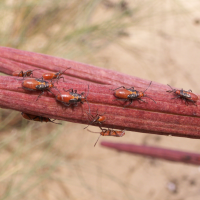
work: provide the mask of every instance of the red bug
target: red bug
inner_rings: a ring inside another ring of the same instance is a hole
[[[101,115],[98,114],[98,109],[95,116],[91,115],[93,114],[88,113],[87,112],[88,116],[90,122],[89,125],[84,128],[84,129],[93,124],[99,124],[100,129],[103,122],[105,122],[106,118],[104,115],[105,113]]]
[[[82,96],[86,93],[83,92],[80,94],[77,93],[77,90],[70,89],[66,90],[64,88],[62,89],[66,92],[62,93],[61,93],[56,96],[56,100],[62,103],[63,105],[68,106],[77,106],[79,102],[82,104],[85,102],[87,102],[88,104],[89,109],[89,113],[90,113],[90,109],[88,101],[87,101],[87,97],[89,93],[89,84],[88,86],[88,94],[86,96]]]
[[[134,87],[128,88],[130,89],[123,87],[125,86],[122,86],[113,90],[116,92],[114,92],[114,96],[119,99],[115,99],[117,100],[126,101],[124,102],[130,101],[130,103],[128,105],[124,106],[124,108],[132,104],[133,100],[138,100],[139,103],[141,101],[146,102],[140,98],[142,97],[146,97],[149,98],[155,102],[156,103],[153,99],[148,96],[144,94],[150,86],[152,82],[152,80],[149,85],[145,91],[143,92],[135,90]]]
[[[51,91],[51,90],[49,89],[54,87],[53,83],[48,83],[48,82],[41,79],[29,78],[25,80],[24,80],[22,84],[22,88],[26,90],[33,91],[42,91],[42,92],[38,97],[36,101],[38,100],[40,96],[44,93],[45,90],[50,92],[55,96]]]
[[[21,70],[22,71],[16,71],[12,73],[12,77],[13,76],[23,77],[24,80],[24,77],[28,77],[32,75],[33,78],[33,71],[38,70],[42,70],[40,69],[35,69],[33,70],[29,70],[25,71]]]
[[[100,128],[101,130],[100,135],[97,140],[95,144],[94,143],[94,147],[95,147],[101,135],[102,136],[110,136],[119,137],[123,137],[125,134],[125,130],[119,131],[115,131],[111,129],[104,129]],[[88,130],[90,132],[95,133],[97,132],[93,132],[89,130]]]
[[[60,71],[55,73],[51,72],[53,73],[44,73],[42,76],[42,77],[44,80],[48,80],[57,79],[57,84],[59,79],[63,78],[63,82],[64,81],[64,77],[62,77],[62,74],[68,69],[70,69],[70,67],[68,68],[62,72]]]
[[[184,100],[186,105],[188,106],[188,102],[192,102],[195,106],[198,106],[194,103],[199,99],[198,96],[191,92],[193,91],[191,89],[187,91],[183,90],[184,89],[178,90],[174,89],[169,85],[168,85],[172,90],[167,91],[165,92],[173,93],[178,96],[171,99],[173,99],[180,98]]]
[[[38,121],[43,122],[49,122],[57,124],[61,124],[60,123],[56,123],[54,121],[56,120],[52,120],[48,118],[40,116],[30,114],[24,113],[22,112],[21,114],[23,118],[27,119],[28,120]]]

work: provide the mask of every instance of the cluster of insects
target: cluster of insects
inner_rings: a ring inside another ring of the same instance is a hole
[[[104,115],[99,115],[98,113],[94,116],[90,113],[90,109],[88,101],[87,102],[87,97],[89,93],[89,84],[88,87],[88,91],[87,95],[84,95],[84,93],[77,93],[77,90],[71,89],[73,88],[66,90],[68,89],[63,88],[64,93],[63,91],[62,94],[58,89],[54,87],[54,85],[53,81],[57,81],[62,78],[64,82],[64,77],[62,77],[62,75],[68,68],[62,72],[60,71],[56,73],[44,73],[41,78],[33,78],[33,71],[37,70],[41,70],[40,69],[30,70],[25,71],[13,72],[12,76],[22,77],[23,82],[22,83],[22,87],[18,87],[25,90],[32,91],[41,91],[41,94],[37,97],[36,101],[38,100],[45,91],[47,91],[53,94],[58,102],[62,103],[65,106],[77,106],[79,102],[80,103],[83,104],[84,102],[88,103],[89,110],[88,117],[89,121],[89,125],[87,126],[94,124],[99,124],[101,129],[100,135],[107,136],[112,136],[121,137],[126,133],[123,131],[116,131],[109,129],[102,129],[101,127],[102,123],[107,119]],[[49,122],[57,124],[61,124],[53,122],[56,121],[45,117],[34,115],[26,113],[21,113],[22,117],[28,120],[30,120],[42,122]],[[51,89],[54,88],[59,92],[59,94],[55,96]],[[32,75],[32,78],[28,78],[31,77]],[[29,77],[26,79],[24,78]],[[97,141],[95,144],[96,145]]]
[[[145,93],[150,86],[152,82],[150,82],[150,83],[146,90],[142,91],[138,91],[133,88],[135,87],[128,88],[124,88],[126,87],[122,86],[113,90],[114,91],[114,95],[117,99],[116,100],[124,101],[125,102],[129,102],[129,104],[125,106],[124,107],[124,108],[132,104],[134,100],[145,102],[147,102],[140,98],[142,97],[146,97],[149,98],[156,103],[157,102],[150,97],[145,94]],[[198,96],[191,92],[193,91],[191,90],[186,91],[182,89],[180,90],[173,89],[169,84],[168,86],[172,89],[168,91],[165,92],[173,93],[176,95],[173,99],[179,98],[184,100],[186,105],[189,105],[189,102],[193,103],[196,107],[197,106],[196,102],[199,100]]]
[[[58,102],[62,103],[65,106],[78,106],[78,103],[82,103],[87,102],[89,110],[89,112],[87,113],[89,122],[87,127],[94,124],[98,125],[101,131],[99,136],[110,136],[121,137],[125,135],[125,130],[117,131],[110,129],[102,129],[102,125],[106,120],[105,113],[100,115],[97,110],[95,115],[91,115],[90,108],[87,98],[89,93],[89,84],[88,87],[88,91],[86,96],[84,92],[79,94],[76,90],[72,89],[67,89],[63,88],[62,94],[54,85],[54,83],[60,81],[58,80],[62,78],[65,83],[64,77],[62,76],[65,71],[71,68],[67,68],[66,70],[53,73],[44,73],[41,78],[33,78],[33,71],[41,69],[29,70],[25,71],[13,72],[12,76],[22,77],[22,85],[22,89],[30,91],[42,91],[39,95],[36,100],[37,101],[45,91],[47,91],[53,94]],[[122,86],[115,89],[110,89],[115,92],[113,94],[116,98],[115,100],[127,102],[129,103],[125,105],[123,109],[129,106],[136,100],[139,102],[147,102],[142,99],[146,97],[150,99],[156,104],[156,101],[144,93],[148,90],[152,83],[152,80],[148,87],[143,91],[137,91],[134,87],[128,88]],[[176,96],[173,99],[179,98],[184,100],[186,105],[189,105],[189,101],[196,106],[197,106],[196,102],[199,100],[198,96],[194,94],[191,90],[186,91],[182,89],[180,90],[173,89],[169,84],[168,86],[172,89],[165,92],[173,93]],[[22,117],[28,120],[43,122],[49,122],[59,124],[54,122],[55,121],[45,117],[33,115],[25,113],[22,113]],[[56,96],[50,89],[54,88],[60,93]],[[95,146],[99,139],[98,138],[94,146]],[[28,78],[32,76],[32,78]],[[91,132],[93,131],[87,130]]]

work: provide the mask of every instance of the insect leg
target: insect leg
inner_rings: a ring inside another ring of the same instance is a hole
[[[130,103],[127,105],[125,105],[123,109],[131,105],[133,101],[134,100],[130,99]]]
[[[64,88],[62,89],[66,92],[71,91],[73,94],[73,88],[66,90]]]
[[[44,90],[43,90],[36,100],[37,101],[44,92]]]
[[[50,118],[49,121],[55,124],[63,125],[61,123],[57,123],[53,122],[57,119],[52,120]]]
[[[119,87],[115,89],[109,89],[113,91],[114,91],[120,88],[122,88],[127,89],[123,86]]]

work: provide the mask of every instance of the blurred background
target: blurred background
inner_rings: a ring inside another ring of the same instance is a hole
[[[0,45],[30,51],[61,57],[110,69],[153,81],[158,82],[187,90],[192,89],[194,93],[200,93],[199,81],[200,67],[200,2],[196,0],[187,1],[181,0],[131,0],[50,0],[0,0]],[[52,200],[59,199],[82,200],[95,199],[119,200],[126,199],[145,200],[149,199],[154,200],[200,200],[200,167],[147,158],[119,152],[101,147],[99,142],[95,148],[93,146],[99,134],[90,133],[82,128],[86,126],[66,122],[62,122],[62,126],[22,120],[20,113],[14,111],[0,109],[0,200],[23,199],[29,200],[42,199]],[[200,152],[200,141],[192,139],[152,135],[133,132],[127,132],[125,137],[121,138],[100,137],[100,141],[124,142],[132,142],[136,144],[144,144],[195,152]],[[99,130],[92,127],[90,129],[94,131]]]

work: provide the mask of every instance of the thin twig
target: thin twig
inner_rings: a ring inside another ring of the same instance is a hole
[[[101,145],[106,147],[114,149],[119,151],[126,152],[133,154],[137,154],[143,156],[149,156],[153,158],[158,158],[175,162],[180,162],[197,165],[200,165],[200,154],[182,151],[174,150],[163,148],[156,147],[143,145],[138,145],[122,143],[102,142],[101,141]]]

